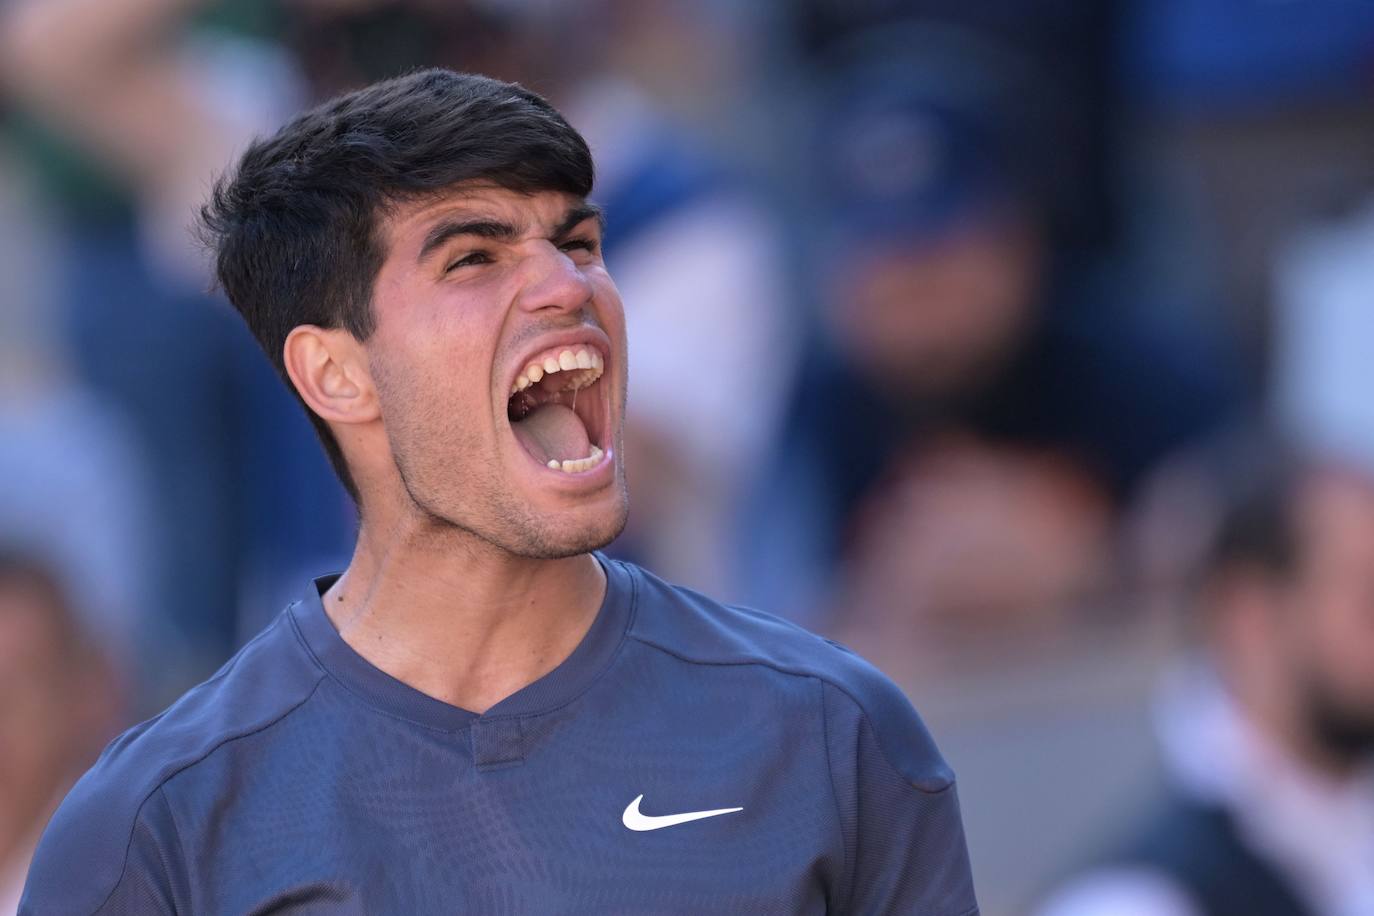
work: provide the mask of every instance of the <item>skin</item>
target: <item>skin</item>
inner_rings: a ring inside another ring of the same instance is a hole
[[[900,396],[941,400],[975,389],[996,374],[1024,336],[1034,317],[1041,276],[1042,246],[1035,230],[1025,221],[1010,217],[956,228],[914,250],[897,243],[855,255],[849,267],[839,272],[834,320],[841,338],[859,366],[878,384]]]
[[[1315,473],[1300,491],[1295,513],[1302,547],[1296,574],[1279,581],[1258,571],[1236,571],[1213,586],[1213,641],[1227,682],[1240,704],[1262,728],[1315,770],[1339,781],[1357,771],[1364,761],[1324,742],[1315,724],[1313,711],[1320,706],[1374,736],[1374,487],[1357,475],[1328,470]]]
[[[57,605],[52,592],[24,578],[0,579],[0,873],[17,856],[25,855],[58,800],[83,769],[89,765],[119,719],[121,691],[109,665],[98,651],[76,642],[70,629],[59,622],[68,611]]]
[[[426,694],[475,712],[482,712],[557,667],[572,652],[594,620],[605,593],[604,573],[589,552],[608,543],[623,529],[628,509],[621,449],[626,380],[626,342],[623,306],[599,253],[600,225],[596,215],[565,225],[585,202],[564,193],[544,192],[526,195],[486,185],[465,185],[430,200],[397,205],[381,220],[380,235],[386,254],[374,286],[375,332],[363,343],[342,329],[300,326],[286,339],[284,354],[289,375],[308,405],[330,422],[361,492],[361,527],[351,565],[324,597],[327,612],[345,640],[369,662]],[[607,363],[600,383],[579,395],[601,397],[606,427],[598,438],[609,454],[598,468],[573,476],[546,469],[517,442],[506,416],[510,386],[530,355],[576,336],[598,345]],[[440,223],[476,221],[511,227],[510,239],[455,234],[423,258],[424,241]]]

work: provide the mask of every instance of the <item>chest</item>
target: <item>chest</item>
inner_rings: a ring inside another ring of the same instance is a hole
[[[705,716],[671,715],[639,722],[632,731],[550,720],[479,723],[468,733],[420,740],[399,735],[376,741],[303,750],[300,760],[274,762],[275,774],[254,783],[231,802],[186,815],[200,819],[193,881],[209,913],[305,912],[403,914],[825,913],[828,892],[843,868],[843,852],[822,736],[794,717],[785,728]]]

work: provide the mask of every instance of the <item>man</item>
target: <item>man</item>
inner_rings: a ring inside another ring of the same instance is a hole
[[[823,324],[809,338],[769,470],[758,481],[742,547],[750,596],[784,597],[780,611],[861,643],[883,667],[907,663],[935,641],[974,641],[1056,625],[1069,610],[1097,606],[1110,579],[1110,533],[1148,472],[1166,455],[1211,429],[1238,405],[1224,353],[1194,327],[1175,327],[1164,305],[1093,260],[1073,256],[1066,242],[1078,172],[1064,173],[1065,107],[1031,58],[991,36],[914,19],[855,34],[832,55],[816,125],[816,195],[830,201],[823,257],[813,258]]]
[[[1248,474],[1245,460],[1224,462],[1232,493],[1208,556],[1199,593],[1207,661],[1174,677],[1161,708],[1161,740],[1170,790],[1118,851],[1067,884],[1041,910],[1042,916],[1353,916],[1374,912],[1374,680],[1374,487],[1364,474],[1314,461],[1282,459]]]
[[[204,212],[223,287],[309,410],[340,476],[358,500],[362,527],[347,571],[320,579],[214,678],[115,742],[63,804],[40,843],[21,913],[320,912],[391,913],[910,913],[951,916],[977,912],[952,776],[910,705],[888,680],[844,650],[757,612],[729,608],[592,553],[620,532],[628,512],[620,443],[627,374],[623,307],[599,256],[600,215],[586,200],[594,177],[587,145],[544,100],[512,84],[428,69],[324,103],[249,149]]]

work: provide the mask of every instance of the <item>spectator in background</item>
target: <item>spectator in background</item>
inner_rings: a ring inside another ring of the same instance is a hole
[[[1172,679],[1159,710],[1160,739],[1167,778],[1165,792],[1115,852],[1067,883],[1040,911],[1043,916],[1355,916],[1374,912],[1374,596],[1374,480],[1367,474],[1317,460],[1275,457],[1274,450],[1251,447],[1220,452],[1205,492],[1227,494],[1195,593],[1200,658]]]
[[[210,180],[252,135],[273,127],[302,100],[301,81],[282,48],[204,23],[211,11],[251,5],[244,0],[15,0],[0,5],[0,91],[5,105],[0,129],[40,178],[57,223],[58,288],[55,307],[72,375],[103,397],[129,427],[146,476],[157,486],[114,498],[143,499],[149,533],[146,649],[150,679],[141,708],[155,708],[213,670],[264,619],[239,620],[239,607],[279,607],[292,593],[302,565],[344,561],[352,534],[351,512],[300,410],[282,390],[245,329],[220,302],[205,295],[210,277],[187,228]],[[205,597],[188,606],[183,596],[193,590]]]
[[[99,394],[82,385],[72,371],[55,304],[58,245],[50,216],[36,196],[27,192],[28,174],[0,141],[0,541],[18,543],[59,571],[69,598],[83,609],[103,644],[120,653],[135,650],[149,621],[149,538],[143,458],[122,416]]]
[[[121,681],[116,663],[84,624],[54,575],[44,566],[14,552],[0,548],[0,914],[15,914],[31,855],[49,816],[74,782],[118,728],[123,716]]]
[[[831,628],[850,625],[869,633],[869,654],[907,653],[916,621],[1009,627],[1085,600],[1104,580],[1112,525],[1140,477],[1164,454],[1223,419],[1234,402],[1223,354],[1154,320],[1153,310],[1116,282],[1107,264],[1074,262],[1061,251],[1055,94],[1028,61],[971,33],[913,23],[858,37],[837,55],[821,109],[818,188],[828,193],[836,224],[816,262],[827,298],[823,319],[793,393],[777,461],[761,485],[745,549],[755,594]]]

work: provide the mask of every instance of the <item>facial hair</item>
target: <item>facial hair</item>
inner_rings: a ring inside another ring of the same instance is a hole
[[[1304,715],[1309,733],[1327,754],[1347,765],[1354,766],[1374,758],[1374,705],[1361,708],[1338,696],[1335,690],[1315,676],[1309,676],[1303,690]]]

